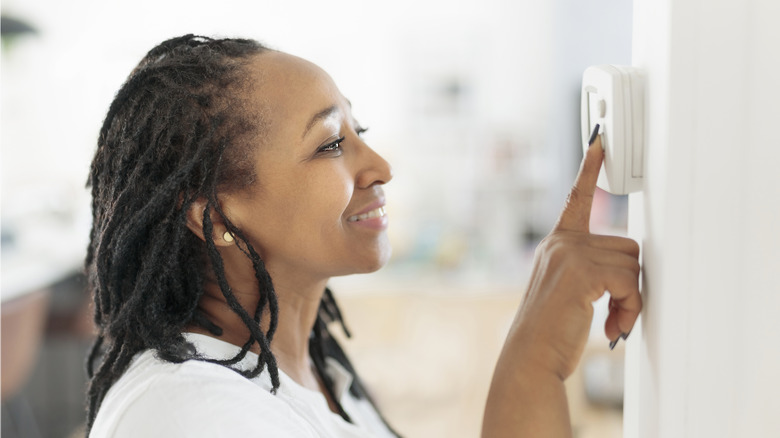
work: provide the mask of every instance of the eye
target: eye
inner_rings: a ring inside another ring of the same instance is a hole
[[[341,144],[346,138],[342,136],[334,141],[321,146],[317,149],[317,153],[340,152],[341,148]]]
[[[364,127],[358,126],[355,128],[355,133],[356,131],[357,135],[362,137],[363,134],[367,131],[368,131],[368,127]]]

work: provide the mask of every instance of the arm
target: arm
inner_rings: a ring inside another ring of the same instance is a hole
[[[642,307],[638,288],[639,264],[639,246],[631,239],[589,234],[590,210],[603,155],[599,137],[586,153],[578,176],[556,226],[537,248],[532,274],[525,298],[514,320],[496,366],[484,414],[482,436],[488,438],[525,436],[540,437],[570,437],[571,431],[564,381],[574,370],[584,349],[593,314],[592,303],[609,290],[611,297],[610,313],[605,328],[607,338],[613,340],[630,331]]]

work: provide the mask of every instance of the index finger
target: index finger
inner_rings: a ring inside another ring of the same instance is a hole
[[[594,132],[595,139],[591,143],[583,159],[580,169],[562,212],[554,229],[559,230],[588,232],[592,203],[600,170],[604,155],[601,142],[601,136],[595,136],[600,126],[596,125]]]

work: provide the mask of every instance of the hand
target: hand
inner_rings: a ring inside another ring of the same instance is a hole
[[[596,138],[587,152],[564,209],[551,233],[541,242],[536,251],[533,269],[526,296],[514,321],[495,369],[483,420],[482,436],[493,438],[524,436],[545,437],[569,437],[571,432],[564,381],[576,368],[587,340],[593,314],[592,303],[607,291],[611,294],[610,309],[605,329],[608,340],[616,340],[621,334],[630,332],[643,305],[638,288],[639,265],[638,261],[639,247],[632,239],[594,235],[589,232],[590,211],[603,155],[600,138]]]
[[[534,266],[526,297],[515,322],[514,333],[524,344],[523,349],[533,356],[535,364],[543,367],[565,380],[575,369],[586,343],[593,314],[592,303],[607,291],[611,294],[609,314],[605,326],[607,339],[613,341],[630,332],[642,308],[642,302],[638,287],[639,265],[639,246],[632,239],[590,234],[589,225],[592,202],[603,157],[600,137],[597,137],[586,153],[579,172],[557,224],[536,250]]]

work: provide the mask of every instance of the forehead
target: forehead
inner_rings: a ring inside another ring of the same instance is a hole
[[[250,68],[257,81],[253,91],[255,100],[264,110],[265,118],[270,124],[273,131],[298,131],[302,132],[310,118],[320,110],[334,104],[343,105],[345,100],[329,75],[317,65],[303,59],[281,52],[269,51],[256,56]]]

